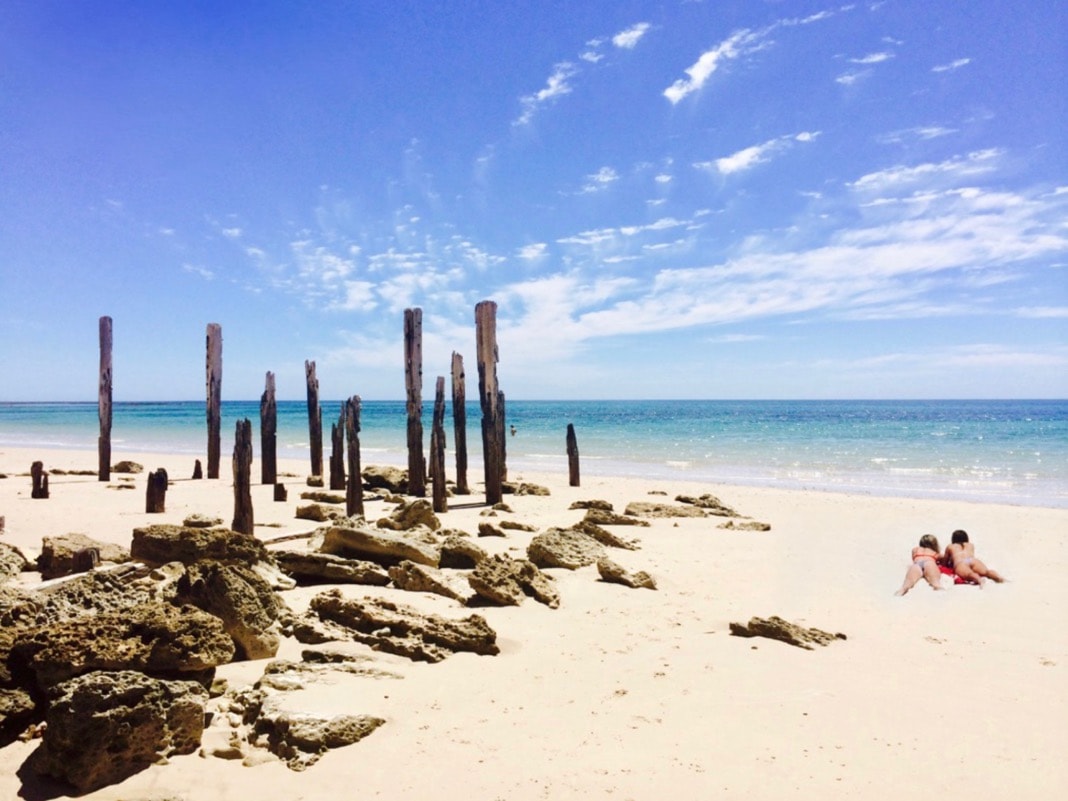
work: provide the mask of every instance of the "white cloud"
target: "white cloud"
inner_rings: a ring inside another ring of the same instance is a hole
[[[529,123],[539,108],[556,99],[571,92],[573,87],[567,81],[578,72],[571,62],[562,62],[554,66],[554,70],[548,79],[545,87],[534,94],[525,96],[520,99],[522,111],[519,117],[514,121],[513,125],[523,125]]]
[[[673,179],[672,175],[666,174],[658,174],[654,179],[657,183],[661,184],[665,184],[670,183]]]
[[[749,169],[767,161],[776,153],[789,147],[792,142],[808,143],[813,141],[819,136],[819,132],[802,132],[797,134],[778,137],[769,141],[742,149],[728,156],[718,158],[708,162],[697,162],[693,166],[700,169],[714,170],[723,175],[729,175]]]
[[[893,54],[885,51],[868,54],[859,58],[854,58],[848,59],[851,63],[864,65],[871,64],[881,63],[893,58]]]
[[[932,72],[938,73],[950,71],[958,69],[967,65],[971,62],[971,58],[961,58],[946,64],[938,65],[932,68]]]
[[[737,58],[756,48],[759,36],[745,28],[736,32],[715,47],[703,53],[694,64],[685,70],[687,78],[677,80],[669,87],[663,91],[663,95],[674,105],[678,103],[688,95],[701,89],[711,75],[718,69],[722,62]]]
[[[242,229],[238,227],[234,227],[232,228],[225,228],[221,229],[221,233],[226,237],[232,239],[236,239],[241,237],[242,233]]]
[[[900,165],[865,175],[851,184],[852,188],[868,191],[881,191],[891,188],[899,187],[922,180],[928,180],[937,176],[945,176],[955,179],[964,176],[973,176],[989,172],[997,166],[997,160],[1002,154],[1001,150],[992,148],[954,157],[938,163],[927,163],[909,167]]]
[[[197,265],[187,263],[182,265],[182,268],[185,272],[196,275],[208,281],[213,280],[215,276],[213,271],[212,271],[199,265]]]
[[[579,192],[586,194],[602,191],[619,179],[618,173],[611,167],[606,166],[600,168],[597,173],[591,174],[586,176],[587,182]]]
[[[612,37],[612,42],[617,48],[628,49],[633,49],[644,35],[650,29],[650,24],[646,22],[640,22]]]
[[[1049,306],[1040,306],[1036,307],[1022,307],[1015,310],[1015,315],[1023,318],[1040,319],[1059,319],[1068,318],[1068,306],[1061,306],[1057,307]]]
[[[517,253],[518,258],[528,261],[536,261],[545,257],[547,250],[547,243],[533,243],[521,247]]]
[[[840,75],[834,79],[836,82],[846,86],[850,86],[858,82],[871,75],[871,70],[861,70]]]

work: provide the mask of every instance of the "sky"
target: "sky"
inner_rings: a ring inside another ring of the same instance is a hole
[[[689,0],[599,2],[406,0],[229,3],[7,0],[0,9],[0,401],[94,401],[97,396],[100,316],[114,319],[114,400],[197,400],[205,397],[205,329],[210,322],[223,326],[223,399],[257,399],[271,370],[282,400],[305,397],[304,360],[315,360],[322,398],[404,399],[404,310],[422,309],[423,400],[432,402],[436,376],[449,377],[453,351],[464,356],[469,398],[477,394],[474,307],[483,299],[497,302],[498,378],[507,397],[517,399],[714,398],[1068,398],[1068,5],[1058,0],[883,1]]]

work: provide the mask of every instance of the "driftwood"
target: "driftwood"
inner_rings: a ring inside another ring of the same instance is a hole
[[[405,376],[407,403],[407,438],[409,483],[408,494],[419,497],[425,496],[425,483],[426,467],[423,452],[422,405],[422,311],[419,307],[404,310],[404,336]]]
[[[496,303],[492,301],[482,301],[475,306],[476,338],[476,351],[479,380],[479,392],[482,415],[481,427],[484,459],[484,477],[486,492],[486,502],[490,505],[501,502],[503,494],[502,481],[502,428],[500,419],[500,393],[497,382],[496,366],[498,359],[496,336]]]
[[[261,433],[261,484],[275,484],[277,480],[277,414],[275,392],[275,375],[268,370],[265,381],[265,390],[261,398],[260,411]]]
[[[43,468],[43,462],[39,461],[34,461],[31,466],[31,498],[36,499],[46,499],[49,497],[48,474]]]
[[[112,329],[112,318],[103,315],[99,320],[100,371],[99,375],[98,410],[100,432],[98,440],[98,481],[109,481],[111,469],[111,432],[113,419],[112,410],[112,346],[113,342]]]
[[[316,374],[316,362],[305,360],[305,366],[307,389],[307,409],[308,413],[311,469],[311,476],[321,476],[323,472],[322,416],[319,401],[319,386]]]
[[[360,410],[361,402],[359,396],[353,396],[347,401],[344,418],[347,441],[347,451],[349,478],[346,494],[346,514],[351,517],[364,514],[362,473],[360,461],[360,447],[358,434],[360,430]]]
[[[580,486],[580,473],[579,454],[576,436],[573,423],[567,424],[566,445],[569,468],[569,486],[577,487]]]
[[[251,536],[254,531],[254,520],[250,486],[251,482],[251,465],[253,457],[251,422],[246,418],[236,423],[235,434],[235,443],[233,455],[234,499],[234,516],[231,528],[235,531]]]
[[[455,493],[465,495],[470,493],[467,476],[466,413],[466,400],[465,377],[462,355],[453,351],[452,356],[451,383],[454,439],[454,447],[456,454],[456,468]]]
[[[168,486],[168,476],[165,468],[158,468],[157,470],[148,474],[148,481],[146,491],[146,504],[145,509],[146,513],[164,513],[166,494]]]
[[[219,478],[221,443],[221,392],[222,370],[222,342],[221,325],[210,322],[207,326],[206,343],[206,374],[208,442],[207,449],[207,478],[212,479]]]
[[[347,405],[342,403],[338,423],[332,425],[331,434],[331,456],[329,466],[329,489],[334,490],[344,490],[346,486],[345,461],[345,420]]]
[[[441,513],[447,511],[447,499],[445,469],[445,438],[444,423],[445,411],[444,388],[444,376],[439,376],[436,381],[435,401],[432,422],[432,427],[430,451],[430,469],[432,484],[432,505],[434,513]]]

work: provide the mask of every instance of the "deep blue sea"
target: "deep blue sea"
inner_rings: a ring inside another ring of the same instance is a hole
[[[506,440],[508,469],[567,472],[566,426],[575,425],[583,475],[618,475],[827,490],[858,494],[961,499],[1068,508],[1068,401],[507,401],[506,420],[517,432]],[[125,451],[184,453],[203,458],[207,451],[204,402],[115,403],[111,444],[117,459]],[[0,446],[96,450],[99,427],[96,402],[86,403],[0,403]],[[365,401],[362,406],[360,439],[362,463],[406,464],[406,414],[404,401]],[[302,401],[278,401],[278,450],[281,457],[308,458],[307,404]],[[253,423],[255,451],[259,442],[259,400],[223,402],[222,447],[224,458],[232,451],[235,422],[247,416]],[[481,480],[480,410],[475,402],[467,408],[469,481]],[[330,458],[330,426],[340,413],[340,401],[322,402],[325,458]],[[446,417],[447,473],[453,473],[451,408]],[[432,404],[424,403],[424,443],[429,444]]]

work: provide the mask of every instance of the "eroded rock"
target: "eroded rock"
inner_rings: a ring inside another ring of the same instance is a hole
[[[388,573],[397,589],[416,592],[427,592],[453,599],[465,605],[473,596],[473,592],[466,579],[426,565],[420,565],[410,561],[403,561],[397,565],[390,567]]]
[[[551,528],[531,539],[527,549],[527,556],[533,564],[540,568],[561,567],[573,570],[593,564],[599,559],[605,557],[606,553],[603,546],[590,536],[574,529]]]
[[[281,569],[300,583],[328,583],[339,584],[346,583],[376,586],[384,586],[390,583],[390,577],[386,569],[374,562],[356,559],[351,559],[329,553],[298,551],[273,551],[275,558]]]
[[[628,572],[621,566],[606,557],[598,560],[597,565],[598,572],[602,580],[606,582],[620,584],[632,588],[643,588],[657,590],[656,581],[645,571],[640,571],[633,573]]]
[[[766,619],[752,616],[747,625],[730,622],[730,635],[745,637],[763,637],[779,640],[809,650],[814,650],[813,645],[824,646],[837,640],[846,640],[846,635],[839,633],[834,634],[814,628],[806,628],[785,620],[775,615]]]
[[[257,572],[244,565],[205,561],[189,565],[185,577],[178,583],[178,601],[190,604],[221,620],[224,628],[233,640],[236,659],[259,659],[273,657],[277,652],[279,644],[278,626],[279,601],[271,587]]]
[[[558,608],[560,601],[559,593],[552,578],[538,569],[534,563],[528,560],[516,560],[503,555],[495,555],[481,561],[467,578],[471,588],[482,598],[494,604],[506,606],[518,606],[528,596],[552,608]]]
[[[0,585],[18,576],[25,570],[30,569],[33,565],[18,548],[8,543],[0,542]]]
[[[440,559],[440,546],[427,537],[420,537],[410,532],[396,533],[381,529],[374,529],[362,527],[332,526],[325,531],[322,543],[319,548],[320,552],[358,559],[366,559],[388,566],[407,560],[430,566],[438,566]]]
[[[121,563],[130,559],[130,552],[124,547],[99,541],[77,532],[73,532],[62,535],[42,538],[42,552],[37,559],[37,567],[46,580],[68,575],[74,571],[78,553],[91,549],[96,549],[100,562],[110,562]]]
[[[675,500],[680,503],[691,505],[701,509],[713,516],[741,517],[736,511],[722,503],[717,497],[707,493],[697,497],[684,495],[676,496]]]
[[[401,494],[407,492],[408,482],[407,471],[399,467],[389,466],[374,465],[363,468],[361,476],[366,485],[372,489],[383,489],[393,493]]]
[[[259,561],[270,561],[270,555],[261,542],[255,538],[229,529],[188,527],[166,524],[159,524],[146,527],[134,529],[130,553],[132,558],[153,565],[159,565],[174,561],[189,565],[201,560],[209,560],[227,563],[237,563],[249,565]]]
[[[652,502],[630,502],[625,509],[625,515],[643,518],[701,517],[708,515],[705,510],[689,504],[676,504]]]
[[[437,531],[442,525],[439,518],[433,511],[432,503],[424,498],[418,498],[413,500],[403,502],[396,507],[389,517],[379,519],[376,524],[380,528],[388,529],[396,531],[405,531],[421,527],[425,528],[431,531]]]

